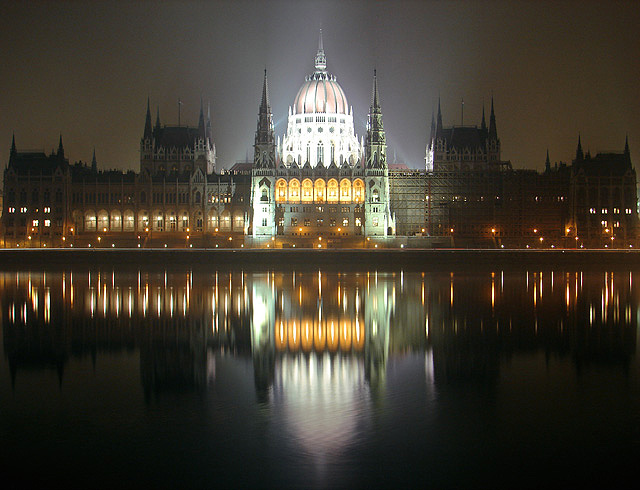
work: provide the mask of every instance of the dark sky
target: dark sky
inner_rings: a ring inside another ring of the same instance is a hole
[[[422,169],[432,111],[441,97],[444,125],[461,124],[461,102],[464,98],[464,124],[479,124],[483,102],[488,109],[493,94],[503,154],[517,168],[543,168],[547,147],[552,161],[571,161],[579,132],[586,151],[622,151],[627,133],[633,162],[640,162],[640,7],[637,1],[313,1],[239,1],[176,1],[24,2],[2,1],[0,20],[0,148],[5,148],[5,166],[14,131],[18,149],[53,149],[61,132],[69,159],[88,161],[95,147],[100,168],[137,169],[148,95],[155,120],[155,106],[159,106],[162,123],[177,124],[178,99],[183,100],[181,122],[196,125],[201,97],[210,104],[219,166],[228,167],[251,152],[261,91],[263,71],[267,67],[277,135],[285,132],[287,111],[306,75],[312,71],[320,26],[323,30],[329,72],[337,76],[354,111],[357,135],[363,135],[370,97],[373,68],[377,70],[390,158]]]

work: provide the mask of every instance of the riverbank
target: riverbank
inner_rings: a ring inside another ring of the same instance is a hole
[[[363,268],[381,270],[411,270],[424,271],[446,268],[458,270],[517,268],[548,268],[561,269],[577,267],[583,268],[640,268],[640,250],[513,250],[507,249],[493,250],[481,249],[391,249],[373,250],[351,249],[310,250],[296,249],[260,250],[250,249],[0,249],[0,270],[57,268],[70,269],[81,267],[117,267],[153,269],[191,268],[196,269],[247,269],[320,268],[340,270],[354,270]]]

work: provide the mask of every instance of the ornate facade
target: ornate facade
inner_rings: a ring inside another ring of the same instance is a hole
[[[293,108],[289,109],[288,128],[281,145],[277,145],[274,137],[271,108],[269,101],[266,71],[256,133],[252,181],[253,241],[259,243],[276,238],[290,240],[289,245],[301,244],[323,246],[322,239],[327,243],[356,243],[370,237],[389,237],[395,235],[395,221],[390,208],[389,186],[385,136],[376,75],[374,71],[373,89],[365,142],[358,143],[354,132],[352,110],[347,111],[347,99],[335,77],[326,71],[326,59],[321,38],[315,60],[315,72],[307,77],[296,97]]]

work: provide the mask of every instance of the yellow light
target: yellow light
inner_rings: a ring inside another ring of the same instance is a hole
[[[340,226],[337,230],[339,233],[341,230]]]
[[[569,234],[570,232],[570,228],[566,228],[566,233]]]
[[[539,238],[540,242],[543,242],[543,237],[541,237]]]
[[[302,228],[300,226],[299,231],[300,232],[302,232]]]
[[[491,231],[493,233],[497,232],[496,231],[495,228],[492,228]]]
[[[73,226],[71,229],[70,227],[70,231],[72,234],[74,230]]]
[[[103,232],[106,232],[107,230],[107,229],[105,226],[103,229]]]
[[[454,232],[454,228],[450,228],[450,232],[453,233]]]
[[[190,228],[187,228],[186,231],[189,232],[190,232]]]
[[[149,232],[149,228],[147,226],[145,229],[145,232]]]
[[[214,231],[217,232],[218,232],[218,228],[216,227]]]
[[[187,234],[186,239],[189,239],[191,237],[188,235]]]
[[[533,230],[534,233],[537,233],[538,231],[537,227],[536,229],[535,227]]]
[[[62,239],[64,241],[66,241],[66,237],[63,236]]]
[[[318,240],[321,241],[322,239],[321,235],[320,237],[319,235]]]
[[[321,248],[321,244],[318,244],[318,248]]]
[[[98,235],[97,239],[100,243],[101,240],[101,237],[99,236]]]
[[[230,242],[232,239],[231,235],[228,239]]]

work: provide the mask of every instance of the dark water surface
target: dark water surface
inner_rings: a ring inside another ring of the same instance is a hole
[[[596,267],[585,269],[487,268],[475,273],[442,269],[430,272],[320,269],[311,266],[297,270],[199,270],[189,267],[142,269],[127,267],[74,267],[0,272],[2,351],[0,359],[0,481],[16,486],[92,488],[327,487],[533,488],[554,487],[635,486],[640,443],[640,389],[637,357],[640,289],[640,269]]]

